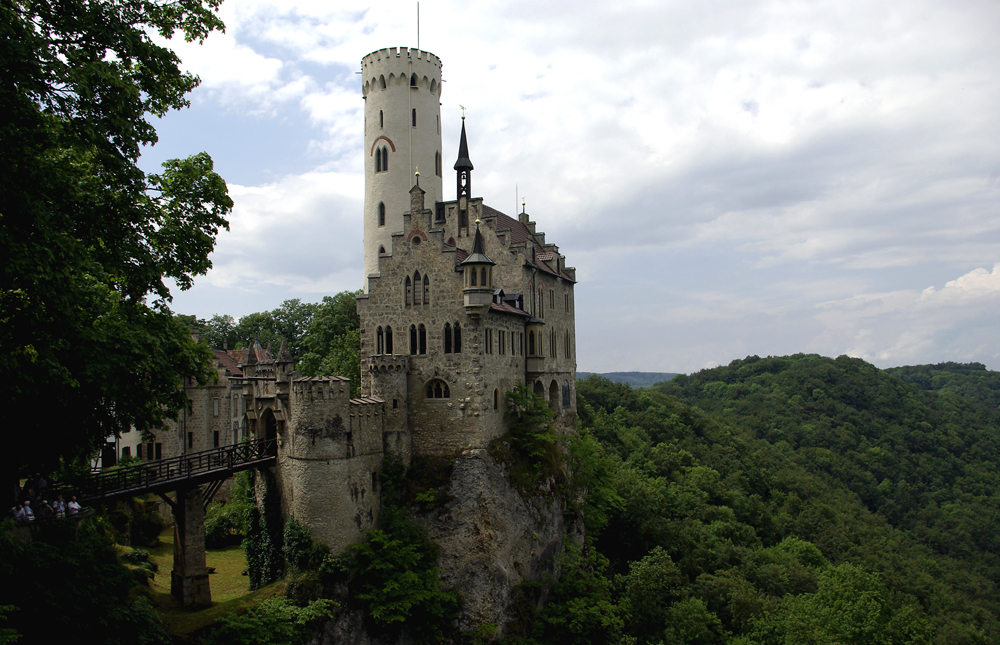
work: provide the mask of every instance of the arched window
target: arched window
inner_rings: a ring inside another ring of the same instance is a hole
[[[386,89],[386,83],[384,75],[380,75],[379,80],[379,84],[381,89]]]
[[[471,282],[470,281],[470,286],[477,286],[477,272],[473,266],[470,270],[471,272],[470,278]]]
[[[433,95],[437,90],[437,86],[436,79],[432,79],[431,82],[430,87],[430,91]]]
[[[384,115],[382,110],[380,110],[379,113],[380,128],[384,128]]]
[[[412,306],[413,296],[413,290],[411,280],[408,275],[405,280],[405,306]]]
[[[452,353],[452,329],[450,323],[445,323],[444,327],[443,344],[443,349],[445,354],[449,354]]]
[[[542,287],[539,287],[537,293],[537,314],[540,319],[544,318],[544,293]]]
[[[387,172],[388,168],[388,147],[382,147],[382,170]]]
[[[562,404],[563,408],[569,408],[571,404],[570,393],[570,388],[568,380],[564,380],[562,387]]]
[[[376,149],[374,163],[375,161],[375,172],[378,173],[382,171],[382,161],[381,148]]]
[[[418,81],[417,76],[414,72],[411,76],[410,81],[410,86],[413,87],[417,87]]]
[[[430,299],[429,281],[429,277],[425,273],[423,280],[423,305],[429,305]]]
[[[418,352],[417,337],[417,331],[416,326],[411,324],[410,329],[410,354],[415,356]]]
[[[483,287],[488,287],[489,283],[487,279],[487,271],[486,267],[481,267],[481,278],[480,282]]]
[[[384,246],[380,245],[379,250],[379,255],[384,254],[386,253],[385,248]]]
[[[376,354],[384,354],[384,343],[383,330],[381,326],[377,327],[376,340]]]
[[[389,355],[393,355],[393,342],[392,329],[389,325],[385,329],[385,353]]]
[[[413,302],[414,305],[421,305],[421,279],[419,271],[416,271],[414,275],[413,284],[414,297]]]
[[[453,341],[453,345],[454,353],[462,353],[462,342],[461,329],[460,325],[457,321],[453,327],[453,334],[454,336]]]
[[[416,108],[412,108],[412,127],[416,127],[417,123],[417,113]]]
[[[426,329],[424,325],[420,324],[418,328],[419,344],[419,355],[426,355]]]
[[[445,399],[450,398],[450,391],[447,383],[440,379],[433,379],[426,384],[426,399]]]
[[[378,206],[378,226],[385,226],[385,213],[386,211],[385,207],[384,202],[380,202]]]
[[[534,331],[529,331],[528,338],[528,355],[531,356],[535,355],[535,336]]]

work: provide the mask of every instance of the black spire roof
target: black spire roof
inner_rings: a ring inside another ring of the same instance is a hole
[[[458,171],[465,170],[467,171],[475,169],[469,157],[468,146],[464,118],[463,116],[459,151],[457,160],[454,166],[454,170]]]
[[[496,265],[484,252],[484,243],[477,221],[477,225],[473,247],[471,252],[461,265],[472,264],[483,264]]]

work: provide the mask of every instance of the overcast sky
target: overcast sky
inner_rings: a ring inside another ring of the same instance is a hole
[[[605,2],[457,2],[425,0],[420,5],[420,45],[443,61],[442,118],[446,169],[455,161],[461,105],[465,105],[476,192],[495,208],[513,215],[518,190],[531,216],[577,270],[577,360],[580,371],[624,370],[689,372],[751,355],[781,355],[799,352],[858,356],[881,366],[975,360],[1000,370],[1000,3],[993,0]],[[376,48],[417,45],[415,2],[354,3],[227,0],[220,11],[228,29],[199,45],[175,43],[187,69],[202,77],[190,108],[159,121],[160,143],[144,154],[143,166],[153,172],[164,159],[209,151],[235,202],[230,231],[220,233],[212,271],[174,299],[174,310],[204,317],[269,310],[291,297],[308,301],[362,286],[363,128],[360,59]]]

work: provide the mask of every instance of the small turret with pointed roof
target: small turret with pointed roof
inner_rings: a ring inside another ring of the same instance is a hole
[[[473,247],[471,252],[467,258],[461,264],[461,266],[471,265],[473,264],[494,266],[496,263],[485,254],[483,238],[479,228],[479,220],[477,220]]]
[[[492,279],[492,268],[497,264],[486,255],[484,240],[479,228],[479,221],[477,218],[475,235],[472,251],[460,265],[464,272],[463,294],[466,311],[472,315],[480,315],[476,313],[491,303],[493,298]]]
[[[293,361],[288,345],[287,341],[283,336],[281,343],[277,356],[277,363],[290,363]]]

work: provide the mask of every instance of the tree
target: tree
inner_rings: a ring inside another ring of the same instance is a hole
[[[60,459],[90,456],[106,438],[132,426],[142,430],[159,425],[187,403],[179,387],[185,377],[204,383],[209,378],[208,349],[193,342],[187,327],[171,315],[168,277],[184,290],[212,266],[208,256],[233,204],[207,153],[165,163],[162,175],[146,175],[137,165],[141,147],[157,141],[150,118],[187,105],[185,95],[198,84],[198,78],[180,71],[177,55],[153,39],[180,33],[188,40],[200,40],[223,25],[215,13],[221,0],[36,0],[0,0],[0,158],[0,352],[4,391],[12,406],[28,412],[6,432],[2,470],[9,475],[54,467]]]
[[[304,351],[298,369],[308,376],[345,376],[350,378],[352,392],[356,393],[360,386],[360,320],[357,312],[356,299],[360,292],[344,291],[332,297],[326,296],[315,306],[314,315],[301,342]]]

